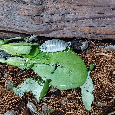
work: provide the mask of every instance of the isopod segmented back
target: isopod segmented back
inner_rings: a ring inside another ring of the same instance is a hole
[[[66,49],[66,48],[70,48],[71,42],[66,42],[62,40],[57,39],[54,39],[50,40],[44,42],[46,43],[43,43],[40,47],[41,51],[46,52],[53,52],[62,51]]]

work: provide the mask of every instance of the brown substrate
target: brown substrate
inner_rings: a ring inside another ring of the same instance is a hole
[[[95,97],[94,101],[92,105],[92,109],[91,111],[87,111],[84,107],[81,99],[81,95],[80,88],[64,91],[60,91],[58,90],[54,92],[49,91],[44,98],[40,103],[37,103],[37,101],[31,93],[29,93],[25,94],[22,98],[20,98],[13,93],[13,91],[7,89],[7,86],[6,81],[12,81],[14,84],[16,86],[24,81],[25,78],[32,77],[40,77],[36,75],[36,73],[31,70],[22,70],[16,67],[8,65],[1,65],[0,68],[0,115],[9,110],[15,110],[17,111],[19,115],[35,115],[27,108],[26,104],[30,101],[33,102],[36,106],[38,110],[39,114],[42,110],[43,105],[51,106],[55,111],[49,114],[52,115],[101,115],[107,115],[112,112],[115,111],[115,57],[115,51],[113,50],[104,50],[104,49],[94,45],[90,44],[89,51],[91,53],[87,54],[86,54],[85,50],[82,54],[80,54],[82,58],[85,62],[88,69],[90,64],[94,64],[96,65],[95,69],[92,70],[91,75],[93,82],[95,86],[95,89],[93,93]]]

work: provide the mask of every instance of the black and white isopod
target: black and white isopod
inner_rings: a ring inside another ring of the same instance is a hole
[[[53,52],[62,51],[66,49],[67,48],[71,49],[70,48],[71,42],[66,42],[62,40],[57,39],[54,39],[50,40],[45,41],[45,43],[43,43],[40,47],[41,51],[49,53],[47,52]]]

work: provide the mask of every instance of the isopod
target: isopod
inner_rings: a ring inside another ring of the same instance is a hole
[[[37,114],[37,109],[35,105],[31,102],[28,102],[27,105],[28,108],[32,111]]]
[[[66,42],[62,40],[57,39],[54,39],[50,40],[45,41],[45,43],[43,43],[40,47],[41,51],[49,53],[47,52],[53,52],[62,51],[66,49],[67,48],[71,49],[70,48],[71,42]]]

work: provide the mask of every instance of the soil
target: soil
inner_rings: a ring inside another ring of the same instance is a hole
[[[80,88],[72,89],[64,91],[56,90],[53,92],[49,90],[43,99],[42,99],[39,104],[36,99],[31,93],[25,93],[21,98],[16,95],[7,85],[9,81],[14,83],[15,87],[16,86],[24,81],[24,79],[30,77],[34,77],[39,78],[39,77],[34,71],[30,69],[28,70],[5,64],[0,64],[0,115],[3,115],[5,112],[13,110],[17,112],[14,114],[21,115],[35,115],[35,113],[30,110],[27,106],[28,101],[33,103],[36,107],[39,115],[91,115],[111,115],[115,114],[115,57],[115,50],[107,49],[105,49],[99,46],[104,46],[109,43],[107,42],[97,41],[91,40],[87,49],[83,51],[78,51],[81,53],[78,53],[84,61],[86,65],[88,70],[89,70],[89,65],[91,64],[95,64],[95,68],[92,70],[91,75],[95,88],[94,93],[93,91],[94,97],[94,101],[92,104],[92,109],[91,111],[87,111],[84,106],[82,102],[81,90]],[[51,113],[46,113],[47,110],[50,110]],[[73,49],[77,51],[75,48]]]

